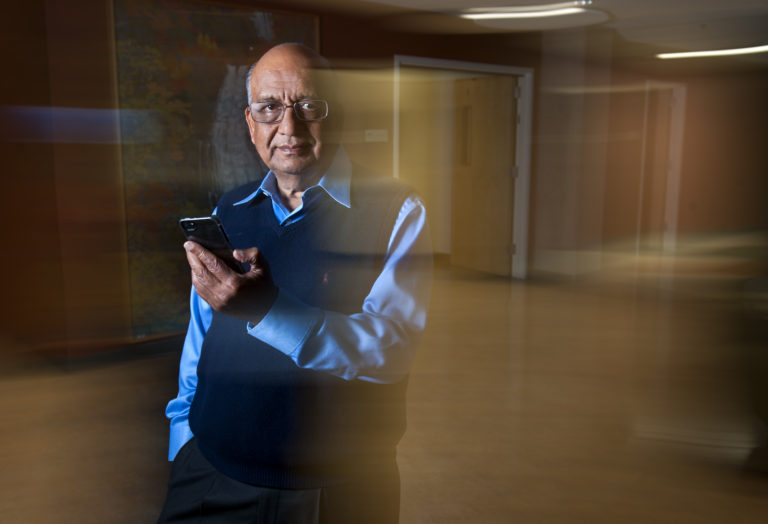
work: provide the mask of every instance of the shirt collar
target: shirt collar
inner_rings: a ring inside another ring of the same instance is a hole
[[[339,146],[329,167],[315,186],[310,186],[306,191],[317,187],[323,190],[338,203],[348,208],[351,208],[350,189],[352,168],[350,160],[343,147]],[[270,197],[277,194],[277,182],[275,174],[270,170],[267,174],[258,188],[245,198],[233,204],[235,206],[250,202],[259,195],[264,195]]]

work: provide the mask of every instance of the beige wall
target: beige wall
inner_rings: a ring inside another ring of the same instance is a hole
[[[340,98],[343,102],[344,120],[344,129],[342,140],[352,160],[382,175],[391,176],[393,172],[393,152],[392,148],[393,126],[393,75],[391,63],[371,64],[372,63],[359,64],[349,62],[340,64],[339,74]]]

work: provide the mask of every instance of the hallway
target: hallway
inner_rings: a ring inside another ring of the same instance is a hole
[[[462,278],[440,279],[435,292],[431,327],[415,365],[409,397],[409,429],[400,447],[404,523],[481,522],[485,523],[762,522],[768,512],[768,479],[743,474],[742,464],[754,443],[754,425],[741,369],[742,349],[733,339],[737,327],[720,301],[697,297],[660,299],[656,292],[636,290],[634,300],[625,286],[526,284],[466,275]]]
[[[738,315],[722,295],[691,295],[688,286],[680,293],[633,280],[590,282],[518,282],[446,268],[437,271],[430,323],[414,365],[409,392],[409,427],[398,452],[403,486],[401,523],[679,523],[764,522],[768,511],[768,477],[744,473],[743,462],[758,438],[742,370],[746,349],[739,341]],[[168,468],[165,458],[167,426],[162,409],[175,390],[178,350],[169,349],[139,358],[98,359],[70,364],[68,368],[40,363],[7,368],[0,377],[0,521],[11,523],[152,523],[163,499]]]

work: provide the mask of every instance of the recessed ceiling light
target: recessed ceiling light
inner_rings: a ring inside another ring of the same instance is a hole
[[[685,52],[663,53],[657,54],[656,57],[662,59],[673,59],[690,58],[707,57],[726,56],[750,54],[761,53],[768,52],[768,45],[762,45],[753,47],[726,49],[702,51]]]
[[[506,7],[470,8],[462,10],[457,14],[462,18],[476,20],[490,20],[513,19],[540,18],[581,14],[587,10],[583,7],[591,5],[592,0],[576,0],[578,1],[556,3],[552,4]]]

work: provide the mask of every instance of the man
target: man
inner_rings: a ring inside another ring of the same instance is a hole
[[[404,399],[408,370],[418,335],[424,327],[431,279],[431,253],[424,208],[419,199],[395,180],[372,176],[351,164],[342,147],[328,138],[339,133],[340,115],[327,62],[313,51],[297,44],[283,44],[268,51],[250,70],[247,83],[248,101],[245,117],[254,147],[270,171],[264,178],[224,194],[216,210],[246,271],[239,275],[197,243],[184,243],[192,277],[191,319],[181,358],[178,396],[169,403],[166,413],[171,420],[169,459],[174,460],[161,522],[308,522],[349,523],[398,522],[399,482],[394,450],[405,428]]]

